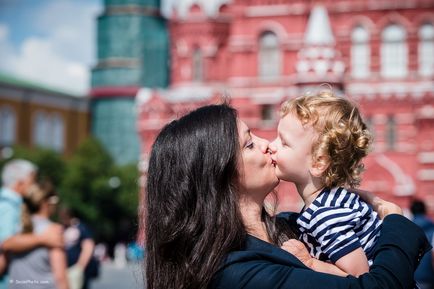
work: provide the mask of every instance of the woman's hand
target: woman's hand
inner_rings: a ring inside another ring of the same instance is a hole
[[[312,268],[313,257],[310,255],[307,249],[303,243],[295,239],[290,239],[282,244],[281,248],[286,251],[293,255],[297,258],[304,264],[308,267]]]
[[[304,265],[313,270],[320,272],[337,275],[338,276],[347,276],[348,274],[335,265],[330,263],[321,261],[311,256],[303,243],[295,239],[291,239],[285,242],[284,242],[281,248],[286,251],[290,253],[300,260]]]
[[[374,210],[378,213],[380,219],[384,219],[387,215],[392,214],[398,214],[403,215],[403,211],[402,210],[399,206],[394,203],[386,201],[377,196],[370,192],[364,190],[356,189],[350,189],[349,191],[353,192],[357,194],[366,202],[372,206]]]

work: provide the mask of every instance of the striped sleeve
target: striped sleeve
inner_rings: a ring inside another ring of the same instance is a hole
[[[313,212],[309,226],[306,233],[310,235],[318,241],[321,250],[324,255],[334,263],[342,257],[362,246],[354,230],[354,229],[360,221],[361,215],[359,211],[351,208],[333,207],[323,207]]]

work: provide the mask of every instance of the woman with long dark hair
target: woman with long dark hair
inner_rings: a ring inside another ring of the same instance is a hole
[[[418,254],[426,250],[427,244],[422,232],[410,222],[396,214],[385,218],[375,260],[370,272],[358,278],[350,277],[345,278],[316,272],[309,269],[296,258],[278,247],[285,241],[296,237],[297,233],[293,226],[292,216],[271,217],[263,207],[264,199],[277,185],[279,181],[275,175],[275,171],[268,149],[268,142],[252,134],[246,124],[237,118],[236,110],[225,104],[202,107],[166,125],[159,134],[153,146],[150,159],[146,189],[146,242],[147,248],[146,271],[148,289],[237,288],[412,288],[413,282],[412,276],[417,263]],[[405,237],[400,234],[403,229],[407,232]]]

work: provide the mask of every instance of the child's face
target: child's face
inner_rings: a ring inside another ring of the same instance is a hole
[[[269,145],[272,152],[272,158],[275,162],[276,176],[282,180],[293,182],[296,184],[305,184],[309,181],[310,170],[312,166],[312,146],[317,134],[311,125],[307,124],[303,126],[300,120],[294,115],[289,113],[279,121],[277,138]]]

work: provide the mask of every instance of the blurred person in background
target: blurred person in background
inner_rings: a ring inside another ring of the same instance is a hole
[[[432,251],[426,253],[421,260],[420,264],[418,268],[415,273],[415,279],[418,284],[420,289],[434,289],[434,249],[430,250]],[[414,200],[412,203],[410,208],[413,215],[413,222],[423,229],[428,239],[434,247],[434,222],[426,216],[426,206],[424,202],[420,200]]]
[[[49,228],[42,234],[21,234],[22,225],[21,220],[23,197],[32,185],[35,183],[37,168],[34,164],[26,160],[20,159],[15,159],[6,163],[3,168],[1,176],[2,184],[0,191],[0,211],[1,215],[0,222],[0,289],[6,289],[8,284],[7,267],[7,261],[5,256],[5,252],[10,252],[17,253],[27,251],[42,246],[51,248],[63,246],[63,238],[58,237],[60,232],[58,228]]]
[[[66,257],[64,249],[59,247],[53,248],[39,247],[30,251],[19,253],[11,254],[9,269],[10,278],[12,282],[8,285],[10,289],[18,288],[22,288],[23,285],[13,281],[20,280],[22,281],[29,280],[37,281],[39,285],[35,283],[31,287],[49,289],[69,289],[66,272],[67,266],[66,261]],[[58,238],[63,238],[62,226],[51,221],[50,218],[55,211],[58,198],[52,189],[47,188],[43,188],[38,185],[32,185],[23,199],[24,203],[22,214],[22,233],[42,234],[48,227],[53,227],[57,229]]]
[[[59,212],[60,220],[64,226],[65,249],[66,249],[68,268],[68,276],[71,289],[88,289],[89,287],[90,279],[98,277],[99,263],[93,255],[95,244],[90,230],[76,215],[71,209],[64,207]]]

